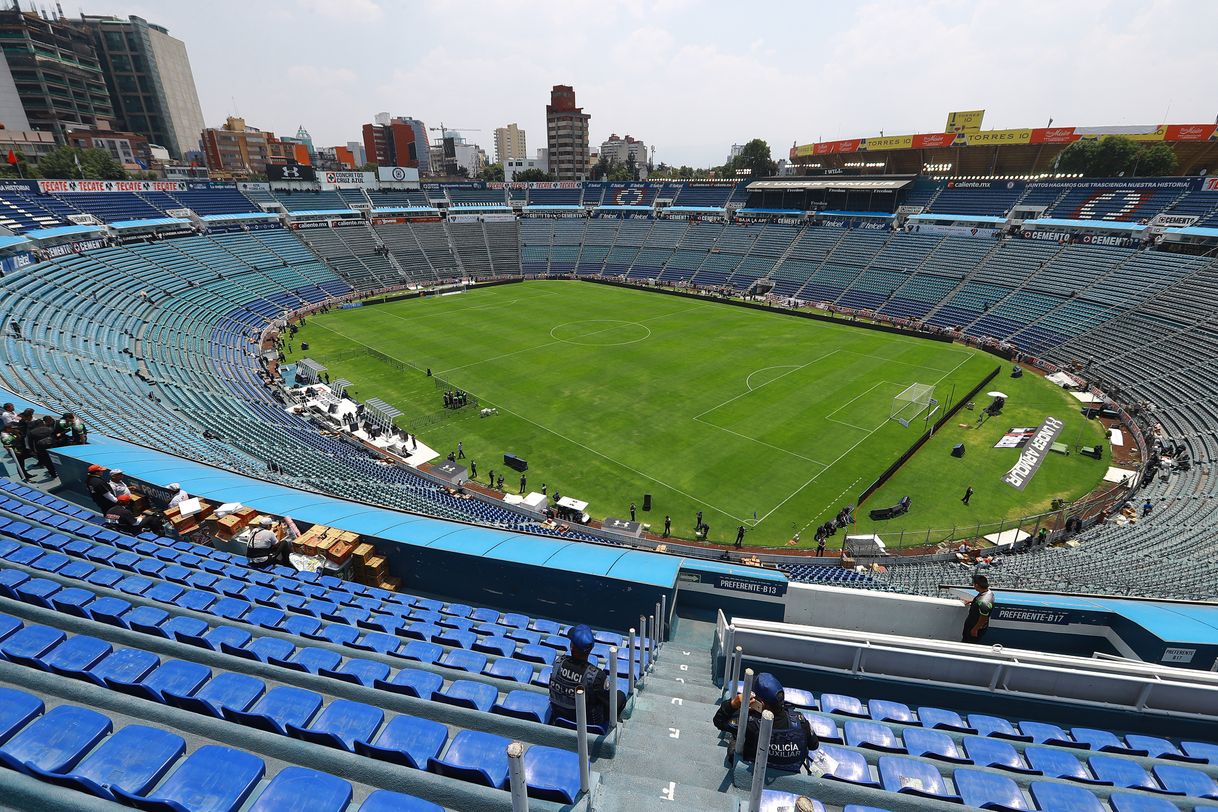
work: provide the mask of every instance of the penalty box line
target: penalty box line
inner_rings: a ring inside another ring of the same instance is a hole
[[[870,431],[856,443],[849,448],[825,468],[815,474],[806,482],[790,494],[781,502],[757,520],[754,525],[758,525],[764,521],[773,513],[784,505],[823,474],[843,459],[861,444],[867,440],[877,431],[885,426],[890,421],[886,421]],[[934,382],[936,386],[972,358],[971,354],[950,370],[946,372]]]

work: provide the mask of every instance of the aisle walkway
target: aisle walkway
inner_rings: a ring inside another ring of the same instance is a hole
[[[640,810],[734,810],[742,794],[731,786],[731,776],[725,762],[726,751],[711,723],[720,695],[712,680],[710,656],[714,623],[674,617],[672,633],[636,701],[632,718],[623,725],[615,759],[594,765],[604,778],[593,807],[599,812],[636,812]]]

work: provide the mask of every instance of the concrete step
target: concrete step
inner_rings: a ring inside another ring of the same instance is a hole
[[[657,769],[655,777],[615,773],[605,776],[598,790],[593,807],[599,812],[642,812],[646,810],[687,810],[703,812],[737,812],[739,799],[744,796],[732,786],[728,777],[722,790],[684,784],[663,774],[664,769]]]

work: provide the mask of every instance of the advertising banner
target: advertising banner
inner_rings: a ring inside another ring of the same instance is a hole
[[[979,130],[983,121],[985,110],[974,110],[970,111],[958,111],[949,113],[945,128],[945,132],[955,133],[972,132]]]
[[[961,135],[957,141],[968,146],[981,146],[1027,144],[1031,143],[1033,129],[1010,129],[979,131],[968,132]]]
[[[295,181],[312,182],[317,180],[316,171],[312,166],[292,165],[267,165],[266,172],[268,180],[274,182]]]
[[[377,168],[377,177],[380,182],[385,183],[418,183],[420,178],[419,170],[415,168],[392,166],[383,166]]]
[[[1063,429],[1065,423],[1053,417],[1047,417],[1036,432],[1026,444],[1017,462],[1003,477],[1004,482],[1020,491],[1024,490],[1039,468]]]
[[[376,187],[376,177],[373,172],[345,171],[327,171],[322,173],[320,180],[323,188],[349,188]]]
[[[94,193],[117,192],[149,192],[154,191],[171,192],[186,191],[187,183],[180,181],[132,181],[110,180],[42,180],[37,182],[39,190],[44,193],[81,192]]]

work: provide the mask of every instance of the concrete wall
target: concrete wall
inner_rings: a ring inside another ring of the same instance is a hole
[[[787,595],[786,622],[857,631],[899,635],[927,639],[959,641],[967,610],[958,600],[926,597],[816,585],[790,583]]]

